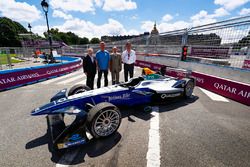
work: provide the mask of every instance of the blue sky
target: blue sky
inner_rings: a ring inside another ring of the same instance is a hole
[[[96,37],[100,37],[103,35],[125,35],[140,34],[146,31],[151,31],[154,23],[156,21],[159,32],[163,32],[206,24],[226,19],[248,15],[250,14],[250,0],[47,0],[50,6],[49,11],[49,20],[50,26],[64,32],[71,31],[82,37],[84,36],[89,38]],[[0,16],[5,16],[17,21],[26,27],[29,22],[33,26],[32,31],[41,35],[46,29],[46,24],[44,14],[40,5],[41,0],[0,0]]]

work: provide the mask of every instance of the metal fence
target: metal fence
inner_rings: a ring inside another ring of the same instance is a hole
[[[133,49],[137,52],[138,58],[140,60],[147,60],[147,57],[152,56],[163,56],[167,59],[175,60],[177,68],[178,67],[183,46],[188,46],[187,62],[192,62],[217,65],[219,66],[250,70],[250,16],[243,17],[228,20],[186,29],[166,32],[154,35],[150,34],[144,34],[136,38],[128,39],[132,44]],[[0,48],[0,52],[6,54],[0,54],[2,58],[0,60],[0,69],[2,69],[1,61],[8,61],[8,55],[14,52],[18,58],[28,60],[32,59],[32,56],[34,52],[34,47],[24,47],[20,48]],[[64,55],[85,56],[87,48],[92,47],[95,53],[99,48],[99,44],[88,44],[88,45],[64,47],[57,49],[57,53]],[[106,42],[106,49],[111,52],[113,46],[117,46],[119,51],[122,52],[125,48],[125,44],[128,40],[117,40],[112,42]],[[49,53],[49,50],[44,49],[41,51]],[[11,65],[9,65],[10,69]]]
[[[205,25],[191,28],[161,33],[157,35],[146,35],[128,40],[133,44],[134,49],[140,54],[143,53],[149,56],[163,56],[168,57],[172,59],[180,60],[181,53],[183,45],[188,46],[188,53],[186,61],[193,62],[217,65],[225,67],[239,68],[249,70],[250,68],[250,16],[246,16],[244,17],[236,18],[228,20]],[[108,45],[115,45],[124,46],[127,40],[117,41],[106,44]]]

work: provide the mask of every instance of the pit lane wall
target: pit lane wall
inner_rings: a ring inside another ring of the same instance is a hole
[[[0,91],[1,91],[18,87],[25,85],[34,83],[46,80],[47,79],[52,78],[66,74],[76,70],[77,69],[81,67],[81,63],[82,63],[80,58],[68,57],[63,56],[61,57],[57,57],[56,60],[61,60],[61,63],[42,65],[44,66],[39,66],[23,68],[8,70],[6,70],[0,71]]]
[[[196,85],[200,87],[216,93],[218,94],[247,105],[250,106],[250,84],[247,84],[239,82],[234,81],[227,79],[214,76],[205,74],[200,72],[192,71],[191,73],[191,77],[194,77],[196,80]],[[171,68],[167,68],[166,74],[173,77],[182,78],[186,76],[188,72],[186,70]],[[150,62],[148,62],[141,60],[137,60],[135,65],[142,67],[147,67],[155,70],[159,70],[162,65]]]

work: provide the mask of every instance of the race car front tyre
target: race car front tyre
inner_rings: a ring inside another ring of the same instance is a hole
[[[78,85],[73,85],[75,86],[71,87],[68,93],[68,97],[69,96],[80,93],[91,90],[88,86],[81,84],[76,84]]]
[[[121,123],[121,114],[118,108],[112,104],[107,102],[103,102],[98,104],[89,110],[87,121],[87,127],[91,134],[94,138],[100,138],[107,137],[115,133],[118,129]]]
[[[190,80],[185,80],[188,82],[185,84],[184,91],[184,97],[189,98],[191,97],[194,89],[194,81],[189,79]]]

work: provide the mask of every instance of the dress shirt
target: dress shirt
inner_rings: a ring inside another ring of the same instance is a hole
[[[123,63],[127,64],[131,64],[135,63],[136,59],[136,55],[134,50],[131,50],[129,54],[127,50],[125,50],[122,54],[122,59]]]

